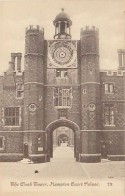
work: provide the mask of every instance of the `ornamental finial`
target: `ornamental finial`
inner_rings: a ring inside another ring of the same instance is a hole
[[[61,9],[63,13],[64,9],[64,8]]]

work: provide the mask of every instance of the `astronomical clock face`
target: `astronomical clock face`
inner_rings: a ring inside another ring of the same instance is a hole
[[[48,68],[68,68],[68,67],[70,68],[77,67],[77,42],[75,41],[48,41]]]

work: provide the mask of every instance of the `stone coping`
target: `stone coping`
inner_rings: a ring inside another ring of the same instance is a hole
[[[10,132],[14,133],[12,132],[19,133],[45,133],[45,131],[43,130],[28,130],[24,131],[16,130],[6,130],[8,131],[4,130],[2,131],[0,131],[0,133]]]
[[[46,131],[42,130],[28,130],[24,131],[16,130],[6,130],[8,131],[4,130],[2,131],[0,131],[0,133],[46,133]],[[80,132],[125,132],[125,130],[80,130]]]
[[[24,154],[18,153],[0,153],[0,157],[2,155],[15,155],[24,156]]]
[[[82,156],[101,156],[101,154],[79,154]]]
[[[44,157],[46,155],[44,154],[33,154],[29,155],[29,157]]]
[[[106,155],[109,157],[125,157],[125,155]]]
[[[110,132],[114,132],[112,131],[117,132],[125,132],[125,130],[79,130],[82,132],[107,132],[105,131]]]

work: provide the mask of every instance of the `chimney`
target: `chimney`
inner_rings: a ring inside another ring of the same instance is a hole
[[[123,69],[125,69],[125,50],[123,50]]]
[[[118,69],[120,69],[124,70],[125,68],[125,50],[121,49],[119,49],[118,52],[119,65]]]
[[[14,69],[15,71],[15,63],[16,53],[11,53],[11,62],[13,62]]]
[[[7,75],[13,74],[14,70],[15,67],[13,62],[11,60],[9,63],[9,67],[7,71]]]
[[[20,72],[21,72],[21,63],[22,53],[18,53],[16,54],[17,58],[17,71]]]

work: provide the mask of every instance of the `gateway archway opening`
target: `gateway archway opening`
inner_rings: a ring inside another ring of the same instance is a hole
[[[53,131],[53,145],[56,146],[61,146],[61,144],[66,143],[67,143],[67,146],[74,146],[74,134],[73,130],[67,127],[60,127],[56,129]]]
[[[46,147],[47,153],[50,158],[53,158],[53,150],[54,150],[53,148],[54,144],[59,145],[57,142],[59,142],[60,137],[61,137],[61,139],[64,135],[62,137],[60,133],[59,135],[61,136],[59,137],[55,137],[54,139],[54,131],[57,129],[62,129],[62,127],[65,127],[66,129],[70,129],[72,133],[73,136],[72,139],[73,142],[71,142],[71,138],[66,134],[68,136],[64,138],[66,139],[67,138],[69,143],[68,144],[69,146],[66,147],[71,147],[70,145],[73,145],[73,152],[74,156],[78,162],[79,160],[79,153],[81,148],[80,143],[81,145],[80,140],[80,130],[79,126],[75,123],[69,120],[65,119],[58,119],[58,120],[51,122],[46,128],[47,139],[46,142]],[[61,145],[65,145],[65,143],[63,142],[61,142]],[[64,132],[63,134],[65,134]]]
[[[58,146],[60,146],[64,143],[66,143],[68,147],[69,141],[69,137],[65,134],[61,134],[60,136],[59,134],[57,141],[58,139]]]
[[[73,130],[67,127],[60,127],[56,129],[53,132],[53,158],[65,159],[68,158],[74,158],[74,134]]]

